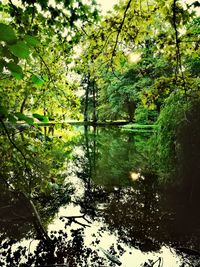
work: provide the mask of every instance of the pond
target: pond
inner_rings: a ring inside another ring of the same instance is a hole
[[[148,158],[148,152],[145,147],[152,133],[137,133],[125,131],[117,127],[107,128],[79,127],[74,130],[79,133],[73,142],[72,158],[67,160],[66,170],[61,173],[66,178],[62,188],[55,188],[55,195],[48,198],[41,196],[35,198],[38,210],[34,212],[39,219],[33,218],[33,208],[32,201],[27,201],[26,196],[18,192],[12,192],[6,189],[1,193],[0,222],[1,228],[0,232],[1,244],[0,266],[71,266],[89,266],[102,267],[111,266],[136,267],[160,266],[167,267],[200,266],[200,215],[198,197],[193,201],[189,201],[180,185],[173,184],[164,186],[159,183],[159,179],[153,169]]]

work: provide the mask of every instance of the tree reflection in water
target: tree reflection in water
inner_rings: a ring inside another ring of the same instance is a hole
[[[1,244],[0,266],[18,266],[22,267],[33,266],[86,266],[115,266],[117,260],[125,254],[127,249],[135,248],[143,252],[159,252],[163,245],[172,247],[178,255],[186,257],[182,262],[181,267],[187,262],[192,266],[199,266],[199,213],[197,205],[187,202],[181,194],[181,190],[174,187],[170,188],[163,188],[157,184],[157,178],[153,172],[147,160],[147,155],[141,148],[147,140],[146,136],[140,137],[122,133],[118,130],[110,129],[105,131],[96,129],[91,133],[86,129],[83,139],[79,140],[77,145],[82,152],[73,162],[77,175],[84,185],[84,193],[73,198],[74,205],[80,206],[81,215],[77,216],[63,215],[60,219],[65,227],[47,232],[47,228],[60,207],[70,202],[70,198],[62,198],[74,193],[67,186],[65,191],[57,189],[57,194],[51,195],[35,194],[33,201],[41,217],[43,229],[42,230],[27,199],[19,193],[3,188],[0,197],[0,226],[1,232],[0,236]],[[115,234],[115,243],[110,246],[105,255],[101,257],[99,253],[99,246],[101,237],[104,233]],[[93,240],[90,247],[86,244],[85,229],[91,222],[99,222],[101,226],[93,236]],[[151,258],[152,253],[147,260],[141,262],[140,267],[163,266],[162,257]],[[130,172],[138,175],[137,179],[131,179]],[[84,220],[82,223],[76,223],[81,216]],[[36,245],[32,245],[33,240],[37,240]],[[25,244],[24,240],[28,240],[29,245]]]
[[[103,259],[98,256],[97,252],[86,246],[84,243],[83,233],[84,229],[81,227],[75,229],[71,229],[69,234],[63,229],[48,232],[45,228],[41,230],[38,220],[35,216],[33,211],[27,199],[21,193],[9,191],[5,191],[0,196],[0,201],[1,205],[0,210],[0,227],[1,231],[0,238],[1,246],[0,253],[0,266],[18,266],[22,267],[33,266],[55,266],[59,265],[68,266],[88,266],[88,259],[92,262],[103,264]],[[45,208],[41,204],[47,202],[40,195],[40,203],[41,205],[38,211],[42,214],[41,210]],[[59,218],[65,223],[65,229],[69,227],[69,222],[64,220],[64,218]],[[46,207],[46,220],[48,220],[51,213]],[[59,204],[59,197],[63,200],[63,193],[61,196],[57,195],[57,204]],[[53,204],[54,199],[49,199],[49,203]],[[32,244],[33,240],[37,241],[34,247]],[[44,217],[42,220],[43,225],[45,225]],[[68,194],[70,190],[67,188]]]
[[[181,186],[178,188],[173,185],[166,187],[159,185],[157,177],[148,166],[145,152],[143,155],[141,147],[142,140],[137,141],[137,135],[134,140],[133,136],[111,129],[109,130],[99,130],[92,133],[92,137],[88,138],[88,131],[85,132],[85,143],[83,143],[83,148],[85,152],[84,157],[77,159],[78,165],[81,165],[81,170],[77,175],[84,181],[85,187],[85,192],[84,197],[76,201],[81,205],[83,211],[93,218],[97,217],[106,225],[100,231],[110,231],[110,233],[117,231],[118,243],[123,242],[127,246],[138,248],[142,251],[157,251],[164,245],[172,246],[178,253],[186,253],[190,255],[194,254],[198,258],[200,254],[199,239],[200,241],[199,228],[199,219],[200,215],[197,202],[188,202],[181,193]],[[130,180],[129,172],[140,173],[139,178],[134,182]]]

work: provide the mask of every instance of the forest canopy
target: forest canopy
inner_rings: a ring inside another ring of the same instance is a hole
[[[44,116],[43,120],[52,119],[62,120],[68,118],[81,119],[80,110],[84,115],[84,120],[119,119],[125,119],[133,121],[138,110],[148,113],[147,109],[159,112],[164,101],[172,92],[197,93],[199,85],[198,81],[199,21],[198,12],[199,5],[198,1],[186,4],[181,1],[132,1],[121,1],[104,17],[98,13],[98,7],[94,1],[89,1],[85,4],[80,1],[39,1],[1,1],[1,22],[0,26],[1,40],[1,59],[0,63],[1,77],[1,96],[2,102],[1,113],[13,120],[25,119],[25,116],[30,115],[26,122],[31,123],[35,113]]]

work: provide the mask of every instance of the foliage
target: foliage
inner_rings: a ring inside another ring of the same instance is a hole
[[[156,132],[151,141],[151,147],[154,164],[156,162],[157,166],[160,176],[167,180],[166,175],[168,178],[175,173],[176,154],[175,150],[177,149],[176,144],[176,137],[177,123],[181,122],[180,117],[184,109],[183,102],[179,100],[179,95],[171,96],[166,105],[161,112],[156,127],[157,127]]]
[[[25,111],[31,113],[37,112],[46,115],[61,118],[62,114],[64,118],[71,116],[78,117],[78,101],[75,93],[73,91],[76,84],[70,83],[66,76],[66,69],[71,60],[72,47],[77,44],[81,36],[80,29],[98,18],[98,14],[94,1],[91,1],[91,5],[83,4],[80,0],[77,4],[73,1],[66,2],[62,1],[57,1],[57,5],[43,1],[38,1],[38,3],[27,1],[21,3],[3,2],[1,6],[1,12],[4,16],[4,19],[0,25],[1,40],[0,53],[1,54],[0,67],[1,75],[3,79],[1,83],[1,91],[2,103],[6,98],[9,88],[9,97],[14,98],[14,107],[8,105],[3,107],[9,114],[17,109],[22,113]],[[13,86],[13,82],[9,74],[6,70],[10,71],[13,76],[18,79],[17,86]],[[59,67],[60,71],[56,71]]]
[[[100,91],[99,104],[99,116],[109,119],[115,116],[118,120],[120,117],[124,118],[128,117],[128,120],[132,121],[137,118],[135,118],[135,112],[138,114],[143,105],[143,111],[148,108],[149,110],[156,109],[159,111],[161,105],[164,99],[168,95],[170,91],[168,87],[161,86],[161,80],[167,79],[164,77],[166,76],[170,77],[173,70],[171,67],[162,56],[155,58],[151,55],[147,55],[143,54],[139,62],[134,64],[127,64],[122,73],[119,72],[114,75],[112,73],[105,75],[104,79],[107,81]],[[149,48],[145,50],[145,53],[148,53]],[[144,124],[145,120],[140,122]],[[139,108],[137,111],[137,107]]]
[[[78,41],[80,37],[79,27],[91,22],[98,17],[93,1],[91,6],[86,5],[79,1],[77,6],[72,0],[68,3],[61,1],[57,2],[58,5],[50,4],[46,1],[38,1],[38,3],[27,1],[22,1],[21,3],[5,2],[0,4],[3,21],[0,24],[0,52],[1,58],[0,63],[0,78],[1,106],[0,110],[1,128],[1,153],[2,157],[1,166],[2,175],[4,183],[13,190],[17,190],[25,194],[32,199],[35,194],[42,193],[47,195],[60,190],[63,185],[64,178],[60,176],[60,172],[69,154],[71,148],[59,138],[49,138],[39,130],[35,122],[40,121],[46,123],[51,119],[59,118],[64,119],[68,116],[77,116],[78,99],[73,91],[75,85],[69,85],[66,76],[66,69],[67,65],[70,61],[70,52],[72,48]],[[64,60],[65,53],[69,53],[67,60]],[[19,122],[24,122],[28,125],[20,125]],[[67,37],[69,42],[64,42]],[[35,125],[32,129],[29,125]],[[15,77],[15,81],[11,76]]]
[[[158,112],[155,110],[150,110],[147,108],[141,105],[140,107],[139,105],[135,112],[135,122],[139,124],[148,124],[146,125],[150,124],[150,125],[156,121],[158,117]]]
[[[178,1],[172,3],[172,1],[151,1],[151,4],[142,1],[133,4],[133,1],[121,1],[114,10],[102,19],[101,23],[86,30],[87,35],[83,37],[82,42],[83,52],[77,60],[75,69],[84,76],[88,74],[97,83],[96,100],[95,106],[100,120],[111,119],[127,119],[132,121],[134,117],[135,109],[142,105],[146,108],[160,112],[161,107],[166,99],[170,94],[178,89],[184,91],[195,90],[196,79],[191,77],[191,64],[198,64],[192,58],[192,50],[197,62],[197,55],[199,39],[198,34],[198,19],[191,6],[184,6]],[[132,57],[134,62],[130,63]],[[82,101],[83,105],[87,102]]]
[[[62,140],[57,137],[45,137],[43,133],[37,128],[33,127],[33,128],[15,130],[15,128],[8,128],[5,133],[5,129],[1,129],[1,133],[6,134],[1,136],[1,171],[2,183],[7,185],[11,188],[23,192],[32,197],[36,194],[41,193],[50,194],[55,188],[52,187],[54,182],[58,189],[62,186],[64,178],[61,175],[61,171],[66,161],[70,154],[71,148],[66,141]],[[12,142],[8,142],[8,137]]]
[[[0,111],[1,135],[0,139],[1,145],[0,153],[1,157],[1,187],[6,189],[12,195],[18,195],[22,197],[26,207],[23,214],[14,214],[11,207],[17,208],[21,201],[6,199],[6,202],[10,202],[11,215],[5,218],[5,222],[16,220],[20,222],[19,218],[23,218],[22,223],[27,222],[27,226],[20,235],[19,239],[26,236],[34,236],[30,224],[34,226],[37,237],[45,243],[53,243],[46,230],[49,223],[54,217],[60,206],[67,204],[73,191],[69,183],[61,173],[66,168],[71,150],[68,139],[47,136],[47,129],[44,127],[44,133],[37,127],[37,122],[47,123],[52,119],[64,120],[68,117],[78,117],[78,101],[75,90],[76,84],[70,81],[66,74],[67,66],[71,61],[72,47],[77,44],[81,35],[79,30],[99,17],[93,1],[91,7],[79,1],[77,6],[75,1],[56,1],[57,5],[44,1],[26,1],[19,2],[5,1],[0,3],[1,20],[0,25],[0,82],[1,102]],[[15,252],[13,262],[19,264],[20,252]],[[8,262],[12,265],[11,254]],[[13,233],[7,233],[11,239]]]
[[[198,146],[198,142],[195,136],[197,135],[193,132],[196,132],[198,128],[197,123],[199,119],[199,115],[195,116],[193,115],[198,113],[199,97],[194,95],[188,96],[178,93],[180,94],[172,94],[166,102],[164,107],[161,112],[158,120],[156,124],[155,133],[152,139],[150,145],[150,150],[152,154],[152,158],[158,173],[161,181],[166,182],[172,181],[175,183],[179,183],[184,180],[183,170],[187,165],[191,167],[193,159],[189,152],[190,150],[194,150],[192,153],[195,151],[192,147]],[[194,167],[194,169],[198,166]]]

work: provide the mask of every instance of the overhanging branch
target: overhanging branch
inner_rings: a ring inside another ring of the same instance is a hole
[[[176,1],[178,0],[174,0],[173,3],[173,25],[175,33],[175,37],[176,53],[176,63],[177,61],[176,71],[175,75],[177,76],[179,72],[179,69],[182,75],[183,80],[184,78],[184,76],[182,70],[182,64],[180,48],[180,44],[181,42],[178,35],[178,31],[176,21],[176,8],[177,10],[176,5]]]
[[[121,24],[120,24],[118,32],[116,38],[115,43],[112,54],[111,60],[111,64],[112,66],[112,62],[115,55],[115,53],[117,46],[119,38],[119,36],[122,30],[125,20],[126,16],[127,16],[127,12],[130,7],[132,0],[129,0],[125,10],[123,18]]]

